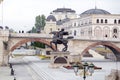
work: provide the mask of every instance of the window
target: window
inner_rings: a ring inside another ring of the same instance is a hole
[[[76,36],[76,30],[74,30],[74,36]]]
[[[99,19],[97,19],[96,23],[99,23]]]
[[[108,36],[106,33],[105,37],[107,38]]]
[[[84,32],[85,31],[81,30],[81,36],[84,36]]]
[[[103,19],[101,19],[101,23],[103,23]]]
[[[120,24],[120,20],[118,20],[118,24]]]
[[[113,33],[117,33],[117,29],[115,29],[114,28]]]
[[[107,23],[107,19],[105,19],[105,23]]]
[[[74,26],[76,26],[76,23],[74,23]]]
[[[114,23],[115,25],[117,22],[115,18]]]

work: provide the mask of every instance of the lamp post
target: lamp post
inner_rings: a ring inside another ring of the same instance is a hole
[[[74,64],[73,66],[76,77],[79,69],[79,68],[78,64]]]
[[[83,79],[85,80],[86,78],[86,74],[87,72],[91,74],[90,75],[91,77],[94,72],[94,64],[92,63],[88,64],[86,61],[83,65],[82,63],[83,67]],[[79,66],[80,67],[77,63],[73,65],[74,70],[75,74],[76,76],[79,70]]]

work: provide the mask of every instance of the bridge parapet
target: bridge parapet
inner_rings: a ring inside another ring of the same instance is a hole
[[[120,42],[120,38],[111,38],[99,37],[100,38],[94,37],[77,37],[79,36],[73,38],[75,39],[72,40],[78,40],[91,41],[101,41],[114,42]]]
[[[10,37],[25,38],[52,38],[52,35],[48,34],[44,34],[36,33],[10,33]]]
[[[38,33],[10,33],[9,37],[10,35],[11,39],[12,37],[15,38],[41,38],[50,39],[54,36],[50,34]],[[78,36],[74,36],[74,39],[72,40],[78,40],[91,41],[101,41],[114,42],[120,42],[120,38],[112,38],[98,37],[84,37]],[[66,35],[65,38],[67,37]]]

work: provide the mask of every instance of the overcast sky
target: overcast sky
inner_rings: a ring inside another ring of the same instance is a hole
[[[4,0],[2,4],[0,4],[0,25],[4,26],[8,26],[8,27],[12,28],[18,32],[20,30],[28,31],[29,30],[34,26],[35,21],[35,17],[38,15],[44,14],[47,17],[50,13],[51,12],[56,9],[59,8],[64,8],[62,7],[69,8],[70,8],[76,11],[77,14],[79,14],[89,9],[95,8],[95,3],[97,7],[97,8],[106,10],[107,11],[113,14],[120,14],[120,0]],[[3,11],[3,15],[2,14],[2,9]],[[3,9],[2,7],[3,4]],[[3,17],[2,19],[2,15]]]

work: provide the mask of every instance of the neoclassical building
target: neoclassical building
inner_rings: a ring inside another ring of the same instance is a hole
[[[89,38],[102,39],[104,38],[109,39],[113,38],[115,39],[120,37],[120,14],[112,14],[109,12],[105,10],[101,9],[96,9],[98,8],[92,9],[88,9],[90,10],[85,11],[79,15],[79,16],[78,18],[74,10],[66,8],[60,8],[55,10],[54,10],[52,14],[51,15],[47,17],[46,22],[45,31],[46,33],[52,31],[57,30],[63,28],[64,28],[67,32],[68,30],[71,35],[76,37],[77,38],[82,38],[80,37]]]

